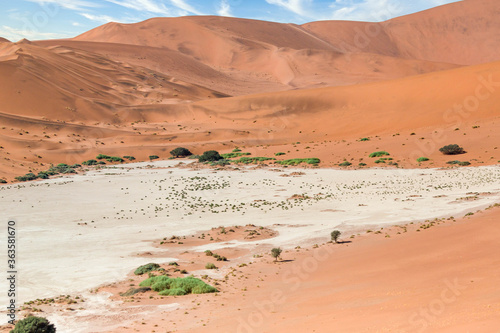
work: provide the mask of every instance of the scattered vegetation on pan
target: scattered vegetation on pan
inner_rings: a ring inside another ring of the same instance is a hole
[[[279,248],[274,248],[271,250],[271,254],[274,259],[275,257],[275,262],[280,258],[282,251],[282,249],[278,247]]]
[[[153,271],[157,271],[160,267],[160,265],[156,263],[148,263],[137,268],[134,272],[135,275],[142,275]]]
[[[390,154],[388,152],[384,151],[377,151],[379,152],[374,152],[369,155],[370,158],[381,157],[385,156],[389,156]]]
[[[205,151],[198,159],[199,162],[213,162],[218,161],[223,159],[223,158],[218,152],[214,150],[209,150],[211,151]]]
[[[455,155],[462,154],[466,153],[464,149],[458,145],[456,144],[450,144],[439,149],[439,151],[445,155]]]
[[[52,324],[45,318],[34,316],[30,316],[26,318],[17,322],[13,330],[10,331],[10,333],[55,333],[57,328]]]
[[[38,179],[49,179],[50,176],[60,174],[72,174],[76,173],[75,168],[79,168],[82,166],[78,164],[70,165],[62,163],[55,166],[51,166],[48,170],[44,171],[40,171],[37,175],[32,172],[26,174],[22,176],[15,177],[16,180],[24,182],[26,181],[30,181]]]
[[[207,250],[206,252],[205,250],[205,253],[207,256],[211,256],[217,259],[217,261],[227,261],[228,259],[224,256],[220,256],[220,255],[209,250]]]
[[[8,182],[4,179],[0,179],[0,184],[5,184]]]
[[[454,165],[463,166],[467,166],[471,165],[471,163],[467,161],[461,161],[456,160],[452,161],[448,161],[447,164]]]
[[[214,293],[219,291],[215,288],[207,284],[201,280],[193,277],[173,278],[163,275],[159,276],[152,276],[140,283],[140,287],[149,287],[163,296],[180,296],[188,294],[195,294]]]
[[[417,159],[417,162],[421,163],[422,162],[429,161],[430,159],[426,157],[421,157]]]
[[[277,164],[285,165],[290,166],[294,166],[298,165],[302,163],[305,163],[313,165],[317,165],[320,163],[320,159],[318,158],[294,158],[296,159],[291,159],[280,161],[276,161]]]
[[[170,153],[173,157],[177,158],[182,157],[187,157],[193,155],[187,148],[180,147],[173,149]]]

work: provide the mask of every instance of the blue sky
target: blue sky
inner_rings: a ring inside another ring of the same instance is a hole
[[[220,15],[299,24],[319,20],[347,20],[380,21],[457,1],[458,0],[416,0],[412,1],[392,0],[17,0],[13,1],[0,1],[0,36],[15,41],[24,38],[33,40],[72,37],[108,22],[133,23],[153,17],[170,17],[190,15]]]

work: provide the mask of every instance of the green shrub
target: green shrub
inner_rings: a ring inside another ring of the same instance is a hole
[[[331,240],[335,242],[336,244],[338,241],[339,236],[340,238],[341,232],[339,230],[335,230],[331,232]]]
[[[450,144],[439,149],[439,151],[445,155],[453,155],[464,154],[465,152],[463,148],[456,144]]]
[[[451,161],[447,162],[447,164],[454,165],[464,166],[468,166],[472,164],[471,163],[467,161],[462,161],[454,160],[456,161]]]
[[[384,151],[377,151],[379,152],[374,152],[369,155],[370,158],[381,157],[385,156],[389,156],[390,154],[388,152]]]
[[[16,180],[21,181],[29,181],[37,179],[37,176],[33,173],[28,173],[23,176],[21,176],[15,177]]]
[[[49,175],[50,176],[48,172],[46,171],[41,171],[39,172],[37,177],[40,179],[49,179]]]
[[[180,288],[175,288],[171,289],[166,289],[159,292],[159,295],[164,296],[182,296],[187,294],[187,293],[184,289]]]
[[[362,142],[366,141],[370,141],[370,138],[368,138],[364,137],[366,138],[362,138],[358,141],[362,141]]]
[[[229,165],[232,163],[229,160],[223,159],[218,161],[212,162],[210,162],[210,165],[215,166],[224,166]]]
[[[91,165],[96,165],[98,164],[97,160],[92,159],[82,162],[82,165],[93,166]]]
[[[217,269],[216,265],[212,263],[208,263],[205,265],[205,269]]]
[[[346,167],[351,165],[353,164],[347,161],[344,162],[340,163],[339,166],[344,167]]]
[[[303,159],[298,158],[294,159],[290,159],[281,161],[276,161],[277,164],[285,165],[289,165],[294,166],[298,165],[302,163],[313,164],[311,165],[316,165],[320,163],[320,159],[316,158],[305,158]]]
[[[276,155],[274,156],[281,156],[286,154],[283,152],[278,152],[274,154]]]
[[[0,184],[5,184],[8,182],[6,180],[2,179],[0,179]]]
[[[275,160],[275,158],[261,157],[241,157],[240,159],[232,161],[233,163],[252,164],[260,162],[263,162],[271,160]]]
[[[199,162],[212,162],[217,161],[223,159],[223,158],[217,151],[211,150],[209,151],[205,151],[198,159]]]
[[[147,291],[149,291],[152,289],[149,287],[141,287],[139,288],[131,288],[127,291],[124,293],[123,293],[119,295],[125,297],[129,296],[132,296],[139,293],[143,293]]]
[[[123,163],[124,161],[124,159],[120,157],[114,156],[109,156],[109,157],[105,159],[109,162],[118,162]]]
[[[358,165],[361,167],[363,167],[367,165],[366,163],[359,163]]]
[[[105,159],[109,158],[110,156],[102,154],[98,154],[100,155],[97,155],[96,159],[98,160]]]
[[[149,287],[164,296],[173,295],[199,294],[206,293],[210,293],[217,292],[217,289],[207,284],[201,280],[193,277],[175,278],[170,278],[167,276],[155,276],[147,279],[140,283],[140,287]]]
[[[236,148],[231,151],[234,153],[241,152],[242,150],[238,148]]]
[[[282,249],[278,247],[279,248],[274,248],[271,250],[271,254],[274,259],[275,257],[275,261],[277,261],[280,256],[282,252]]]
[[[221,156],[225,159],[234,158],[238,157],[251,155],[251,154],[247,152],[245,153],[237,152],[233,152],[231,153],[221,154]]]
[[[149,157],[150,161],[157,159],[159,159],[159,156],[155,155],[150,155]]]
[[[171,151],[170,152],[171,155],[176,158],[181,157],[187,157],[193,155],[188,149],[181,147],[177,147],[179,148],[176,148]]]
[[[421,157],[417,159],[417,162],[420,162],[418,163],[422,162],[429,161],[429,158],[425,157]]]
[[[124,159],[128,159],[130,161],[136,160],[137,159],[133,156],[130,156],[126,155],[128,156],[123,156]]]
[[[213,252],[209,250],[206,250],[204,253],[208,256],[213,256]]]
[[[31,316],[17,322],[14,329],[9,332],[12,333],[55,333],[57,328],[52,324],[45,318],[33,316]]]
[[[149,272],[158,270],[160,267],[161,266],[155,263],[148,263],[148,264],[138,267],[134,272],[135,275],[142,275]]]

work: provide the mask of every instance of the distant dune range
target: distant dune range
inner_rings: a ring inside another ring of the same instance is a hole
[[[198,154],[209,148],[229,150],[236,146],[243,146],[255,155],[272,156],[277,150],[287,150],[289,157],[321,157],[323,166],[331,166],[346,158],[356,161],[364,157],[370,149],[390,149],[403,166],[416,166],[411,152],[420,149],[438,166],[447,161],[436,149],[441,144],[456,143],[465,145],[470,154],[460,157],[478,163],[496,163],[500,158],[494,142],[499,142],[500,56],[500,8],[495,1],[466,0],[380,23],[326,21],[297,25],[218,17],[157,18],[134,24],[109,23],[71,39],[30,42],[26,40],[15,43],[0,38],[0,176],[9,180],[28,171],[45,170],[50,163],[81,162],[98,154],[133,155],[142,160],[154,153],[166,158],[173,146],[184,145]],[[356,140],[362,137],[373,137],[363,147]],[[436,131],[445,133],[444,138],[435,136]],[[425,150],[422,145],[435,148]]]

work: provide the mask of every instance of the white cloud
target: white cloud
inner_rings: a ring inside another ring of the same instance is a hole
[[[219,7],[218,12],[217,10],[218,15],[223,16],[230,17],[234,16],[231,13],[231,9],[230,5],[227,0],[222,0]]]
[[[124,7],[142,12],[145,11],[152,13],[166,15],[172,15],[168,9],[164,4],[156,2],[152,0],[105,0],[107,1]]]
[[[304,8],[307,2],[308,3],[312,3],[312,0],[266,0],[267,3],[280,6],[294,13],[304,17],[312,17],[310,13]]]
[[[0,27],[0,36],[8,39],[11,41],[18,41],[24,38],[31,40],[52,39],[67,38],[71,36],[57,33],[52,33],[42,32],[34,30],[29,30],[19,29],[4,25]]]
[[[99,5],[94,2],[87,1],[83,0],[24,0],[30,2],[37,3],[42,6],[46,5],[47,4],[55,4],[61,6],[61,7],[73,10],[81,10],[87,8],[99,7]]]
[[[189,4],[184,0],[170,0],[171,3],[178,8],[182,10],[193,14],[200,15],[204,15],[203,13],[197,10],[192,6]]]
[[[87,13],[80,13],[80,15],[90,20],[102,23],[116,22],[125,23],[135,23],[139,21],[139,19],[135,18],[125,18],[119,19],[106,15],[95,15]]]
[[[395,0],[335,0],[330,6],[334,11],[327,17],[320,19],[346,20],[369,21],[384,21],[392,18],[437,6],[459,1],[460,0],[421,0],[406,2]]]

